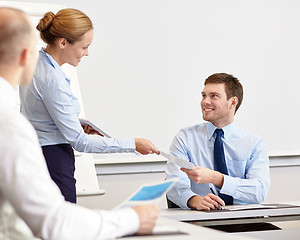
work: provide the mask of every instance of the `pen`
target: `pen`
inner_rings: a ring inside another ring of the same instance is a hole
[[[214,190],[210,184],[209,186],[211,193],[217,196],[219,195],[217,194],[216,194]],[[224,208],[220,203],[219,205],[220,209],[224,209]]]

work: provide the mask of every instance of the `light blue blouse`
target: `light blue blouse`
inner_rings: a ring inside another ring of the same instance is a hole
[[[223,128],[224,134],[223,140],[224,144],[224,151],[229,175],[224,175],[224,182],[220,192],[230,195],[234,198],[234,204],[259,203],[265,199],[270,185],[269,162],[266,146],[261,138],[250,134],[236,127],[234,123]],[[214,132],[216,128],[213,124],[208,122],[181,130],[175,137],[170,148],[171,154],[191,162],[198,166],[214,169],[213,162],[214,162],[213,155],[215,136]],[[168,161],[166,170],[167,178],[180,177],[180,181],[168,193],[168,197],[176,204],[183,208],[187,208],[187,202],[192,196],[197,195],[204,196],[211,192],[207,183],[203,184],[197,184],[188,178],[186,174],[180,170],[178,166]]]
[[[135,151],[135,144],[134,139],[123,139],[105,138],[98,135],[91,135],[85,134],[81,125],[78,119],[80,108],[78,100],[73,94],[70,87],[70,81],[65,74],[57,62],[48,54],[42,49],[39,53],[39,58],[35,73],[32,81],[29,85],[20,87],[21,112],[27,117],[34,127],[37,133],[41,146],[69,143],[75,150],[82,152],[92,152],[96,153],[107,152],[130,152]]]

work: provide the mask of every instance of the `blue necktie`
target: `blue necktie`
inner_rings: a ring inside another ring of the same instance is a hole
[[[224,150],[222,137],[224,133],[222,129],[215,129],[216,137],[214,145],[214,168],[217,172],[218,171],[223,174],[228,175],[228,172],[226,164]],[[219,197],[223,199],[226,205],[232,205],[233,203],[233,198],[230,196],[225,194],[219,193]]]

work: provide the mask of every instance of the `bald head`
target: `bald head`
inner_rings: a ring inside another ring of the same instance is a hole
[[[19,10],[11,8],[0,7],[0,68],[3,64],[5,65],[10,64],[20,53],[25,46],[31,43],[33,34],[33,28],[29,19],[25,13]]]
[[[37,58],[36,57],[36,38],[33,26],[28,16],[22,11],[16,9],[10,8],[0,7],[0,76],[10,82],[12,86],[16,88],[19,85],[23,85],[29,83],[32,77],[35,67]]]

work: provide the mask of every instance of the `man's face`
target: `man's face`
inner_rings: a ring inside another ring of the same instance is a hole
[[[209,83],[204,86],[202,93],[201,107],[203,115],[203,119],[210,122],[216,126],[216,127],[221,128],[229,124],[233,121],[234,117],[235,105],[234,101],[238,101],[236,97],[233,97],[227,100],[227,95],[225,91],[225,83]]]

